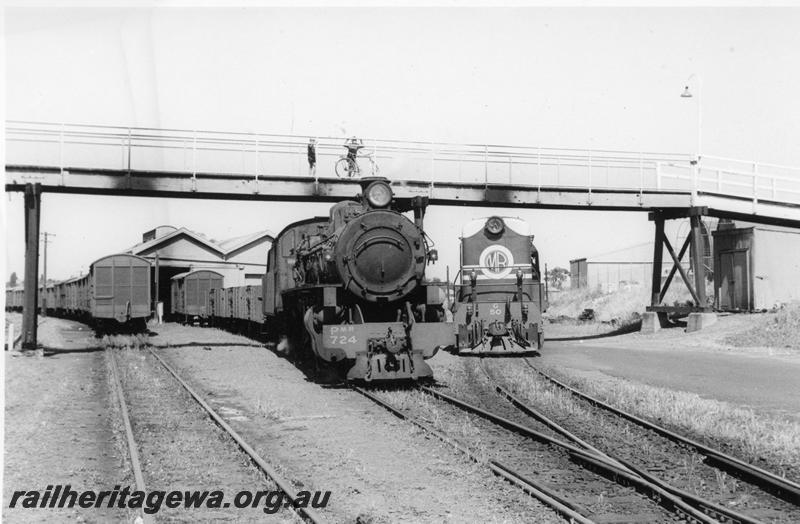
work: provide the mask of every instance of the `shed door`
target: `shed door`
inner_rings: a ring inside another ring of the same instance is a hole
[[[720,309],[739,310],[749,310],[749,284],[748,250],[735,250],[720,253],[720,287],[719,291]]]

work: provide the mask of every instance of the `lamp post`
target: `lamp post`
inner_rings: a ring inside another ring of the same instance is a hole
[[[685,88],[683,92],[680,96],[683,98],[695,98],[689,88],[689,84],[693,77],[696,81],[697,115],[697,142],[696,161],[699,161],[702,148],[702,104],[702,80],[700,76],[695,74],[692,74],[687,78]]]

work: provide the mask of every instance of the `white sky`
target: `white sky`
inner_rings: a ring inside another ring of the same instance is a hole
[[[15,9],[5,11],[6,119],[335,136],[350,136],[562,147],[682,152],[695,153],[697,141],[697,100],[678,97],[692,73],[702,76],[703,153],[800,166],[800,9],[784,8],[309,8]],[[50,246],[48,274],[56,278],[69,277],[98,257],[137,243],[143,231],[164,223],[188,227],[214,238],[232,237],[263,229],[278,231],[291,221],[326,212],[329,206],[48,195],[43,198],[42,229],[58,234]],[[548,265],[567,265],[569,259],[610,251],[651,239],[652,227],[645,214],[500,210],[530,220],[541,253]],[[445,265],[457,266],[457,232],[468,219],[493,213],[487,209],[438,208],[430,210],[429,233],[439,246],[442,261],[432,274],[443,277]],[[7,195],[7,276],[12,270],[22,275],[24,254],[22,196]]]

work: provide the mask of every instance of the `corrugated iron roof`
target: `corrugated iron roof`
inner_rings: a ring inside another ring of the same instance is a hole
[[[264,230],[216,242],[216,244],[222,248],[227,254],[238,249],[241,247],[267,236],[270,241],[275,240],[270,230]]]
[[[266,230],[261,231],[250,234],[216,242],[209,239],[203,234],[181,227],[165,235],[152,239],[148,241],[139,243],[126,250],[126,252],[136,255],[153,248],[158,245],[169,241],[176,237],[183,235],[187,236],[214,251],[220,254],[222,258],[240,248],[261,238],[268,237],[271,242],[274,239],[270,231]]]

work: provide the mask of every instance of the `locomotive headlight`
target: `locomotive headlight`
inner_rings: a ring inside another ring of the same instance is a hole
[[[438,259],[438,251],[435,249],[431,249],[429,252],[428,257],[430,262],[436,262]]]
[[[488,219],[485,226],[487,232],[493,235],[498,235],[502,233],[505,226],[503,220],[499,217],[494,216]]]
[[[384,182],[376,181],[369,186],[366,191],[366,197],[370,205],[375,208],[382,208],[389,205],[393,196],[390,186]]]

